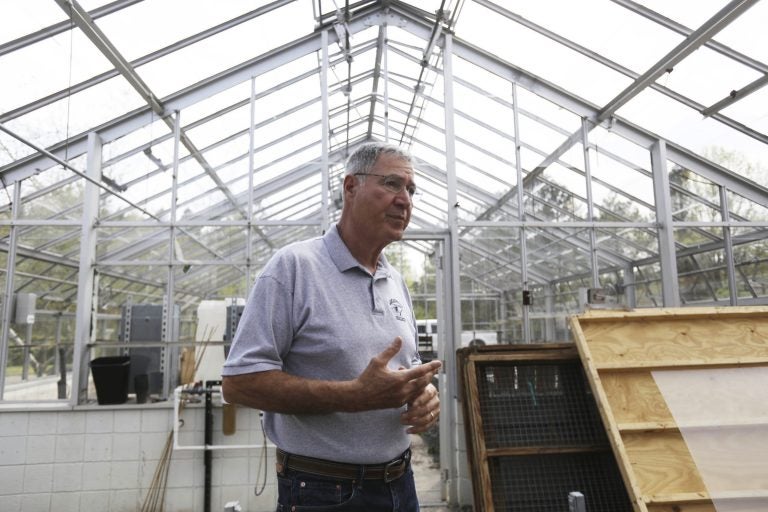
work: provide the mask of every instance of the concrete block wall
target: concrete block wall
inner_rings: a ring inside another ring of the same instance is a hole
[[[0,512],[67,512],[84,511],[137,512],[147,496],[173,423],[173,411],[169,404],[153,404],[145,406],[90,406],[81,408],[33,411],[0,409]],[[274,448],[269,446],[265,463],[261,448],[213,450],[212,465],[211,511],[223,511],[225,503],[238,500],[244,511],[265,512],[274,510],[276,499],[274,468]],[[202,512],[204,508],[204,458],[202,450],[177,449],[172,451],[166,484],[165,507],[166,512]],[[264,445],[258,411],[238,407],[235,435],[225,436],[221,433],[221,409],[217,408],[214,415],[214,445]],[[179,430],[180,447],[204,444],[204,409],[200,406],[186,407],[181,415],[183,423]],[[260,488],[265,474],[266,486],[262,497],[254,496],[254,488]]]

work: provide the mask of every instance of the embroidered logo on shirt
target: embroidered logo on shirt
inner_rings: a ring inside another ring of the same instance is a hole
[[[402,315],[404,310],[404,308],[397,299],[389,299],[389,306],[393,313],[395,318],[401,321],[405,321],[405,319]]]

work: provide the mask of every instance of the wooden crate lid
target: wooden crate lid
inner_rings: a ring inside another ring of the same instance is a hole
[[[668,308],[629,311],[593,310],[571,318],[571,326],[578,349],[627,486],[634,494],[635,510],[657,512],[700,512],[720,510],[768,510],[768,325],[768,307]]]

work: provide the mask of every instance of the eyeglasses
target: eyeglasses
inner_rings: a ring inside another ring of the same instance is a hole
[[[355,173],[354,176],[372,176],[384,178],[380,183],[383,187],[394,194],[398,194],[405,189],[411,199],[413,199],[421,195],[421,191],[418,190],[415,185],[406,183],[406,179],[400,176],[394,175],[384,175],[369,173]]]

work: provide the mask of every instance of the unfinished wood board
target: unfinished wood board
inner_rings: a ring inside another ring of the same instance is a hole
[[[572,331],[625,481],[632,494],[635,509],[640,512],[763,512],[768,509],[768,384],[768,307],[728,307],[724,308],[674,308],[630,311],[594,310],[571,318]]]
[[[482,512],[568,512],[568,493],[576,491],[584,494],[589,512],[630,512],[632,508],[579,358],[574,344],[542,344],[538,345],[499,345],[461,349],[458,354],[465,428],[476,510]]]

